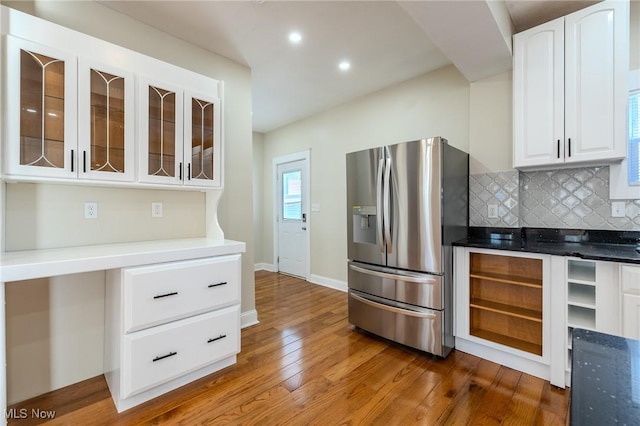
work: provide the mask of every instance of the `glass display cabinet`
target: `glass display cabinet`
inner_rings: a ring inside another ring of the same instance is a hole
[[[186,177],[184,181],[185,185],[221,187],[221,158],[220,129],[221,125],[220,118],[220,99],[192,93],[185,91],[185,133],[184,137],[185,145],[184,157],[187,164]]]
[[[140,137],[139,180],[142,182],[181,185],[184,173],[183,154],[183,95],[181,89],[170,84],[140,78],[139,102],[140,114]]]
[[[76,57],[56,49],[12,37],[7,35],[7,119],[8,123],[5,164],[6,172],[24,176],[69,177],[75,175],[76,134],[74,118],[76,114]]]
[[[106,64],[94,63],[80,58],[79,63],[79,74],[78,78],[79,88],[79,149],[81,153],[79,172],[79,178],[106,180],[133,181],[135,176],[134,171],[134,105],[133,74]]]

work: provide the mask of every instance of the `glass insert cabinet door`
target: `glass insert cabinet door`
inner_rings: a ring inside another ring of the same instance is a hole
[[[126,71],[104,64],[90,62],[81,58],[79,62],[78,88],[79,100],[78,106],[79,148],[78,169],[80,178],[123,181],[132,181],[134,177],[134,110],[133,75]]]
[[[220,137],[221,127],[220,100],[214,97],[185,91],[185,112],[184,136],[185,146],[184,157],[186,165],[184,185],[196,186],[222,187],[221,157],[222,153]]]
[[[183,160],[183,96],[182,89],[167,83],[140,78],[139,105],[140,118],[139,133],[140,137],[139,180],[143,182],[166,184],[182,184],[186,169]]]
[[[7,102],[8,138],[5,142],[5,173],[12,175],[51,177],[75,177],[76,169],[74,162],[76,153],[77,136],[75,122],[77,110],[76,73],[76,57],[63,51],[16,38],[7,35]]]

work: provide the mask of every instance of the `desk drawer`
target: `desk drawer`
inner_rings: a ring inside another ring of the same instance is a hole
[[[124,336],[121,397],[126,398],[143,391],[240,352],[240,309],[238,305],[130,334]]]
[[[241,271],[240,255],[226,256],[160,264],[141,267],[123,269],[123,277],[124,329],[127,333],[202,313],[240,302],[240,284],[239,279]]]

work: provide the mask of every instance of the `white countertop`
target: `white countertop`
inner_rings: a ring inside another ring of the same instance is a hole
[[[166,240],[98,245],[9,252],[0,253],[0,281],[8,282],[86,272],[150,264],[240,253],[245,252],[245,243],[231,240],[214,240],[203,238]]]

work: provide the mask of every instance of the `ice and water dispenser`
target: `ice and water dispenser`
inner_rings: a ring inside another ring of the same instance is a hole
[[[357,243],[361,243],[376,244],[376,227],[377,213],[376,206],[352,206],[353,234],[353,241]]]

